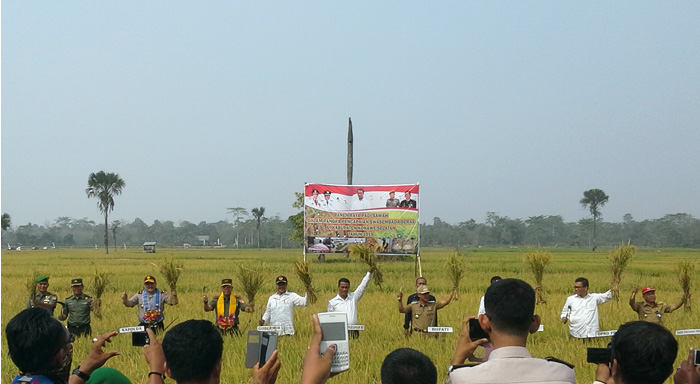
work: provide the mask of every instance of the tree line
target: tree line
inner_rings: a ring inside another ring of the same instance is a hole
[[[285,220],[278,216],[272,217],[257,216],[242,208],[232,208],[228,210],[233,216],[233,222],[222,220],[210,223],[203,221],[197,224],[187,221],[178,222],[156,220],[150,225],[138,218],[131,222],[113,221],[110,226],[110,248],[135,247],[140,247],[145,241],[156,241],[159,246],[174,247],[189,244],[193,246],[211,246],[224,245],[229,248],[273,248],[300,249],[300,240],[291,240],[295,230],[295,215]],[[477,222],[473,219],[455,224],[447,223],[436,216],[431,223],[420,223],[421,247],[505,247],[516,246],[593,248],[593,218],[588,218],[573,222],[565,222],[560,215],[531,216],[525,219],[514,219],[487,211],[484,222]],[[636,246],[700,248],[700,220],[687,213],[667,214],[663,218],[637,221],[628,213],[621,222],[607,222],[598,218],[596,233],[598,246],[612,246],[629,241]],[[94,247],[103,243],[104,225],[84,218],[59,217],[52,222],[41,225],[30,223],[9,228],[2,233],[3,246],[46,247]],[[209,236],[208,241],[198,240],[201,236]],[[255,212],[260,215],[260,206]]]

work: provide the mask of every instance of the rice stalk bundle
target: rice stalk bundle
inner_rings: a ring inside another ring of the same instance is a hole
[[[296,273],[300,280],[304,283],[307,295],[307,300],[310,304],[314,304],[317,300],[312,283],[312,280],[309,269],[309,263],[305,261],[301,260],[294,260],[294,268]]]
[[[247,298],[247,302],[251,305],[254,305],[255,301],[255,297],[257,293],[262,287],[264,283],[264,279],[262,273],[258,271],[252,270],[239,265],[239,269],[237,274]]]
[[[450,256],[446,265],[446,272],[453,286],[455,293],[453,300],[458,300],[459,298],[458,291],[459,293],[459,286],[462,279],[465,271],[464,264],[459,258],[458,252],[456,252]]]
[[[164,258],[161,266],[160,271],[164,277],[170,289],[170,298],[169,302],[172,306],[178,304],[179,300],[177,296],[176,289],[177,283],[181,273],[184,269],[184,263],[176,261],[175,256]]]
[[[681,287],[683,291],[683,300],[686,313],[692,311],[691,302],[691,293],[690,293],[692,282],[692,276],[695,269],[694,264],[688,261],[680,261],[676,268],[676,273],[678,277]]]
[[[26,285],[27,293],[29,297],[30,300],[33,300],[36,294],[36,285],[37,287],[36,279],[40,277],[40,274],[35,271],[30,275],[26,281]]]
[[[364,244],[356,244],[350,247],[350,252],[353,257],[356,257],[369,266],[369,271],[372,275],[372,278],[375,284],[380,288],[383,281],[383,275],[381,271],[378,267],[378,261],[376,248],[370,245]]]
[[[552,255],[549,251],[538,250],[525,254],[524,258],[526,263],[533,274],[537,286],[534,288],[536,295],[536,304],[542,304],[546,303],[542,282],[545,269],[550,264]]]
[[[622,244],[611,252],[609,257],[612,275],[611,280],[611,289],[613,297],[619,302],[620,281],[621,282],[623,274],[629,262],[636,252],[637,247],[631,246],[628,241],[627,245]]]
[[[101,306],[101,297],[105,291],[106,287],[110,282],[110,276],[109,272],[96,270],[92,277],[92,285],[95,295],[92,301],[92,309],[93,313],[97,318],[102,319]]]

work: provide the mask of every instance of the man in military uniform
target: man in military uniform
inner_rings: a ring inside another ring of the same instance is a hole
[[[398,207],[400,203],[400,200],[395,198],[395,190],[394,192],[393,190],[389,192],[389,199],[387,199],[386,203],[386,207]]]
[[[629,304],[634,311],[638,313],[639,320],[655,323],[663,326],[662,313],[670,313],[681,307],[685,301],[683,297],[678,303],[672,304],[668,304],[660,302],[656,302],[655,290],[651,287],[645,287],[642,291],[643,302],[635,302],[637,291],[639,290],[635,287],[629,300]]]
[[[399,207],[413,208],[417,208],[417,204],[415,200],[411,199],[411,192],[406,190],[405,195],[405,200],[401,201],[399,205]]]
[[[241,299],[232,294],[232,279],[222,279],[221,284],[222,293],[218,296],[209,301],[206,295],[203,296],[204,307],[204,311],[207,312],[216,310],[216,323],[222,334],[239,334],[239,316],[240,310],[247,312],[252,313],[254,309],[254,303],[247,304]],[[232,297],[235,302],[235,310],[231,311],[230,309]]]
[[[70,332],[78,337],[91,335],[90,316],[93,301],[91,297],[83,293],[84,286],[81,278],[76,278],[71,280],[71,288],[74,294],[64,300],[65,303],[61,315],[58,317],[62,322],[68,318],[67,327]]]
[[[147,275],[144,280],[144,290],[135,294],[129,299],[126,292],[123,293],[122,298],[123,304],[127,307],[133,307],[138,305],[138,317],[140,325],[151,328],[157,331],[164,329],[163,317],[164,304],[175,305],[172,304],[170,295],[157,289],[155,276]],[[176,293],[173,289],[173,294],[176,295]]]
[[[537,332],[540,324],[540,317],[534,314],[535,304],[535,291],[530,285],[520,279],[502,279],[498,283],[490,285],[485,294],[485,314],[478,317],[481,328],[489,335],[489,339],[470,340],[469,333],[468,319],[465,318],[460,336],[449,367],[447,384],[480,383],[484,384],[495,383],[576,383],[576,377],[572,366],[561,361],[552,358],[542,359],[532,357],[526,347],[528,335]],[[475,349],[490,340],[494,348],[485,363],[474,366],[463,366],[466,358],[473,358]]]
[[[419,300],[405,307],[402,302],[403,292],[400,290],[397,295],[398,307],[400,313],[410,313],[413,321],[413,331],[423,333],[427,336],[428,328],[436,325],[436,316],[437,310],[442,308],[449,304],[453,298],[455,291],[454,289],[447,299],[439,302],[429,302],[429,289],[427,285],[422,285],[417,288],[417,293]]]
[[[35,281],[36,285],[36,291],[32,297],[28,301],[26,308],[41,307],[49,311],[53,315],[57,302],[57,296],[50,292],[48,292],[49,282],[49,276],[38,277]]]

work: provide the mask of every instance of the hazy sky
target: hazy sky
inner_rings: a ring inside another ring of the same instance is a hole
[[[267,216],[293,214],[294,191],[303,191],[304,182],[345,184],[347,118],[352,116],[355,142],[354,184],[421,183],[421,222],[431,222],[436,216],[452,224],[472,218],[483,223],[487,210],[514,218],[556,213],[573,222],[590,215],[579,203],[585,189],[601,188],[611,197],[602,211],[605,221],[620,221],[626,212],[639,221],[679,212],[700,215],[700,2],[613,2],[323,1],[2,1],[2,212],[10,213],[14,225],[53,222],[58,216],[102,220],[95,201],[84,194],[90,172],[117,172],[127,182],[110,220],[230,221],[225,208],[265,206]]]

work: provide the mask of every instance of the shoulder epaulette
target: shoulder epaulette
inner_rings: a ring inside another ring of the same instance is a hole
[[[572,369],[574,369],[575,366],[574,365],[562,360],[552,357],[546,357],[545,360],[549,362],[554,362],[562,364]]]

